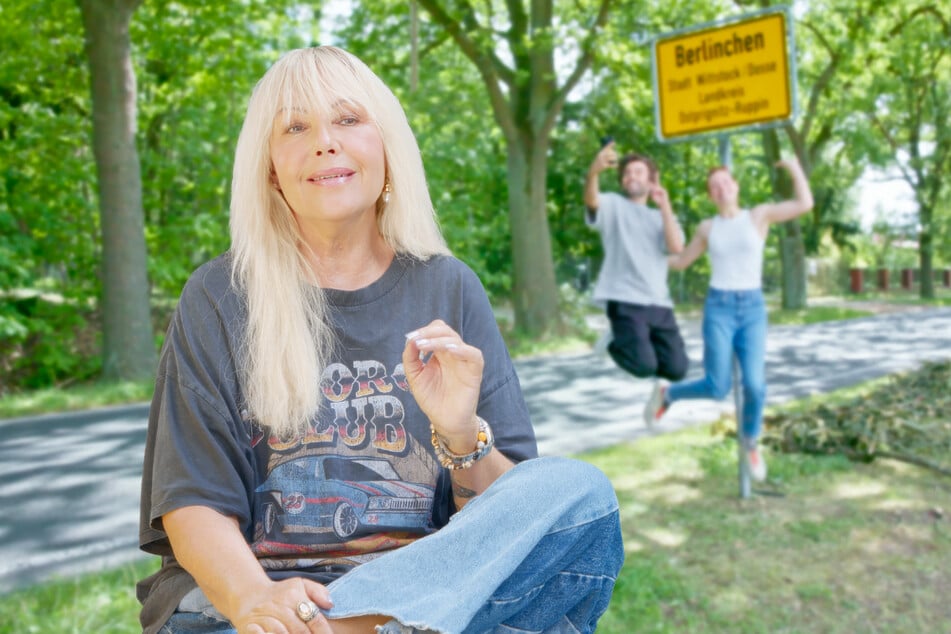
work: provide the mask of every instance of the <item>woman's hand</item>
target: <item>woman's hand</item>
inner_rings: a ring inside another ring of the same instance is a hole
[[[235,517],[224,515],[209,507],[194,505],[176,509],[162,516],[163,525],[178,561],[194,578],[212,604],[231,622],[240,634],[262,634],[266,632],[277,634],[329,634],[333,631],[323,615],[318,615],[306,624],[295,611],[302,602],[311,601],[324,610],[333,606],[328,591],[323,585],[310,580],[297,578],[276,582],[269,578],[246,541]]]
[[[789,173],[793,187],[793,198],[775,203],[767,203],[759,205],[750,211],[761,235],[765,237],[770,224],[775,223],[785,222],[804,214],[813,208],[814,200],[808,180],[797,157],[783,158],[775,163],[776,167],[783,168]]]
[[[323,613],[318,613],[309,621],[303,621],[297,613],[298,606],[303,602],[313,602],[318,608],[329,609],[332,605],[327,589],[322,585],[312,581],[300,578],[293,578],[282,581],[271,582],[253,597],[244,601],[238,614],[231,617],[232,623],[239,634],[330,634],[334,631]]]
[[[484,363],[481,350],[466,344],[456,332],[441,320],[437,320],[406,335],[407,341],[403,353],[404,370],[413,396],[436,430],[452,452],[462,454],[469,453],[475,449],[478,426],[475,415],[480,393]]]
[[[790,157],[783,157],[775,163],[775,167],[780,167],[784,169],[789,172],[793,172],[795,170],[801,169],[799,162],[797,157],[794,156]]]

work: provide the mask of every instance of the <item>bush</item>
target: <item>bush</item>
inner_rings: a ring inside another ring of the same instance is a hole
[[[76,381],[84,381],[98,375],[101,369],[99,317],[95,310],[82,308],[56,297],[36,293],[20,294],[6,303],[0,316],[0,394],[25,389],[36,389]]]

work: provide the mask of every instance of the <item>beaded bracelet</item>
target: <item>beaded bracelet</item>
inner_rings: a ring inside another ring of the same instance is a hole
[[[467,469],[490,452],[494,444],[494,436],[487,422],[480,417],[476,416],[479,426],[475,451],[465,455],[456,454],[450,451],[443,440],[431,425],[431,440],[437,459],[443,467],[452,470]]]

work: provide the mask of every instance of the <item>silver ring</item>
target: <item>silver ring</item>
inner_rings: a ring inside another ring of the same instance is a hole
[[[296,609],[297,616],[305,623],[314,619],[319,612],[319,608],[314,602],[307,600],[299,603]]]

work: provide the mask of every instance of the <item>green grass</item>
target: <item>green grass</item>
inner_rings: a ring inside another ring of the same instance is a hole
[[[805,309],[791,310],[775,308],[770,308],[768,319],[770,324],[777,325],[801,325],[832,321],[851,319],[874,315],[871,311],[846,307],[834,306],[809,306]]]
[[[766,453],[771,477],[750,499],[739,499],[735,444],[719,432],[726,426],[721,422],[645,439],[578,456],[600,467],[611,478],[619,498],[626,557],[610,606],[597,633],[731,634],[890,633],[946,632],[951,619],[951,480],[907,464],[884,460],[856,464],[837,456]],[[0,634],[31,632],[137,632],[138,607],[133,595],[135,581],[152,572],[158,564],[153,559],[110,572],[40,586],[0,598]],[[877,381],[776,409],[819,407],[888,388],[887,380]]]
[[[532,340],[509,333],[505,335],[506,345],[512,358],[519,358],[570,353],[579,353],[590,351],[598,336],[594,330],[589,329],[575,334],[556,336],[550,336],[540,339]]]
[[[951,591],[951,522],[947,516],[951,482],[911,466],[885,461],[857,465],[839,457],[767,454],[772,479],[764,488],[775,495],[739,499],[734,443],[709,433],[709,426],[585,455],[611,477],[619,496],[627,556],[609,609],[598,628],[599,634],[642,632],[675,633],[754,633],[871,632],[910,633],[947,631],[951,608],[946,598]]]
[[[134,594],[136,582],[156,570],[158,564],[156,559],[127,565],[115,570],[49,583],[0,597],[0,634],[126,634],[141,633],[138,618],[139,605]]]
[[[898,288],[894,288],[888,291],[872,290],[855,293],[848,293],[842,298],[848,300],[881,302],[902,305],[941,306],[951,306],[951,289],[935,284],[935,297],[930,299],[922,299],[917,289],[909,290]]]
[[[138,382],[100,383],[72,386],[65,388],[50,388],[7,395],[0,398],[0,418],[11,418],[46,413],[79,410],[112,405],[150,401],[155,383],[150,380]]]
[[[768,322],[772,325],[802,325],[872,316],[875,312],[859,307],[855,307],[832,305],[809,305],[804,309],[788,310],[780,307],[781,300],[777,297],[767,296]],[[676,310],[678,318],[684,318],[697,320],[702,319],[703,302],[696,304],[678,304]]]

